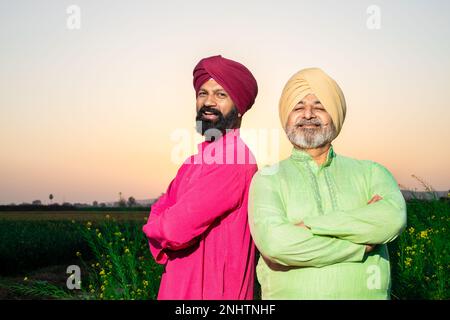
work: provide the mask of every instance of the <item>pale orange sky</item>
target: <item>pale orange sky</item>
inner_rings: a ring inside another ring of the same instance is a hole
[[[350,157],[373,160],[385,165],[403,186],[422,189],[410,174],[420,176],[438,190],[450,190],[450,149],[447,145],[450,137],[450,61],[450,41],[449,3],[444,1],[376,1],[380,11],[380,29],[372,30],[367,27],[369,1],[346,1],[346,7],[331,1],[263,1],[228,1],[223,3],[175,1],[164,2],[132,1],[116,3],[97,1],[76,1],[81,11],[81,29],[69,30],[66,25],[68,7],[73,1],[0,1],[0,167],[0,204],[28,202],[39,199],[46,203],[51,192],[55,202],[116,201],[119,193],[139,199],[155,198],[164,191],[180,165],[170,160],[176,144],[170,135],[180,130],[189,133],[191,152],[202,138],[194,131],[195,99],[192,84],[192,69],[202,57],[219,54],[245,64],[256,77],[260,90],[254,106],[244,117],[242,132],[246,141],[246,131],[280,130],[280,160],[288,156],[291,148],[281,130],[278,115],[278,100],[285,83],[294,72],[307,67],[320,67],[334,78],[344,91],[348,105],[347,116],[341,133],[334,143],[336,152]],[[272,162],[255,152],[260,166]],[[251,149],[258,148],[247,135]]]

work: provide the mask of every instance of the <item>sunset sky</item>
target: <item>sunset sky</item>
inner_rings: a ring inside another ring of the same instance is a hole
[[[347,99],[347,116],[341,133],[334,143],[336,153],[356,158],[377,161],[389,169],[402,186],[423,190],[411,174],[419,176],[438,190],[450,190],[450,2],[446,1],[194,1],[101,1],[97,0],[45,1],[0,0],[0,204],[31,202],[37,198],[47,204],[49,193],[54,195],[53,202],[117,201],[119,191],[127,198],[148,199],[160,196],[175,175],[180,163],[173,158],[181,143],[173,140],[181,131],[190,139],[181,144],[186,149],[179,159],[194,152],[202,137],[195,133],[195,95],[192,85],[192,69],[201,58],[217,54],[241,62],[251,70],[258,81],[259,94],[252,109],[244,115],[241,135],[254,152],[260,166],[289,157],[291,147],[281,128],[278,116],[278,102],[284,83],[298,70],[309,67],[320,67],[339,83]],[[80,29],[69,29],[66,21],[72,16],[66,10],[71,4],[80,7]],[[380,9],[379,29],[369,28],[367,21],[374,16],[366,11],[373,4]],[[267,133],[279,132],[278,143],[263,137]],[[277,158],[267,156],[263,149],[275,150],[279,143]]]

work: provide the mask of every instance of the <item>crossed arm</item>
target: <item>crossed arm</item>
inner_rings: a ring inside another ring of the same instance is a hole
[[[372,162],[371,173],[370,194],[373,196],[366,206],[351,210],[333,212],[329,214],[320,216],[309,216],[305,218],[303,222],[305,226],[309,228],[314,235],[331,236],[361,244],[383,244],[394,240],[402,231],[406,225],[406,204],[395,180],[389,171],[379,164]]]
[[[249,226],[254,241],[262,256],[274,263],[285,266],[310,267],[320,267],[341,262],[356,262],[363,260],[365,252],[365,245],[356,244],[349,241],[331,237],[314,235],[311,230],[297,226],[288,221],[277,186],[270,176],[256,174],[253,178],[249,192]]]
[[[336,263],[362,261],[365,253],[372,251],[376,244],[389,242],[396,238],[406,224],[406,211],[404,201],[395,181],[388,171],[378,164],[374,164],[371,189],[374,195],[367,205],[357,210],[337,212],[321,216],[306,217],[302,223],[295,225],[289,222],[283,209],[281,198],[269,177],[261,175],[256,175],[251,184],[249,196],[249,220],[253,238],[257,247],[263,256],[276,263],[286,266],[308,266],[319,267]]]
[[[247,172],[237,165],[224,164],[216,167],[200,177],[190,189],[178,195],[175,202],[173,195],[178,184],[177,181],[171,183],[165,197],[158,201],[143,230],[149,240],[150,248],[153,255],[158,263],[166,263],[168,250],[182,250],[196,243],[201,235],[219,218],[231,212],[241,205],[246,186]]]
[[[377,244],[365,244],[365,253],[369,253],[373,251],[375,249],[376,245]],[[378,195],[374,195],[369,201],[367,204],[370,205],[368,204],[374,203],[380,200],[382,200],[382,197]],[[303,221],[302,221],[299,223],[294,225],[310,230],[311,230],[311,228],[305,225]]]

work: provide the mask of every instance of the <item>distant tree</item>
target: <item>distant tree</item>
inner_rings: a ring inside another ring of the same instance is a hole
[[[66,206],[71,206],[73,205],[69,202],[65,202],[61,205]]]
[[[32,200],[32,205],[42,205],[42,204],[41,200],[34,200],[33,202]]]
[[[119,197],[118,206],[120,207],[124,207],[126,206],[126,202],[124,198],[122,196],[122,192],[119,192]]]
[[[77,203],[79,202],[72,204],[76,207],[89,207],[90,205],[86,203]]]
[[[130,196],[128,199],[128,202],[127,203],[129,207],[135,206],[136,205],[136,201],[134,197]]]
[[[98,206],[98,202],[96,201],[94,201],[93,204],[94,207],[97,207]]]
[[[50,193],[49,198],[52,204],[53,197],[54,198],[53,194],[51,194]]]

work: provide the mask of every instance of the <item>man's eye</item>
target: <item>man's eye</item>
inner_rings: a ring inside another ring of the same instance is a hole
[[[218,95],[219,97],[224,98],[227,96],[225,93],[220,93],[219,91]]]
[[[205,92],[201,92],[197,95],[199,96],[203,96],[207,94]]]

